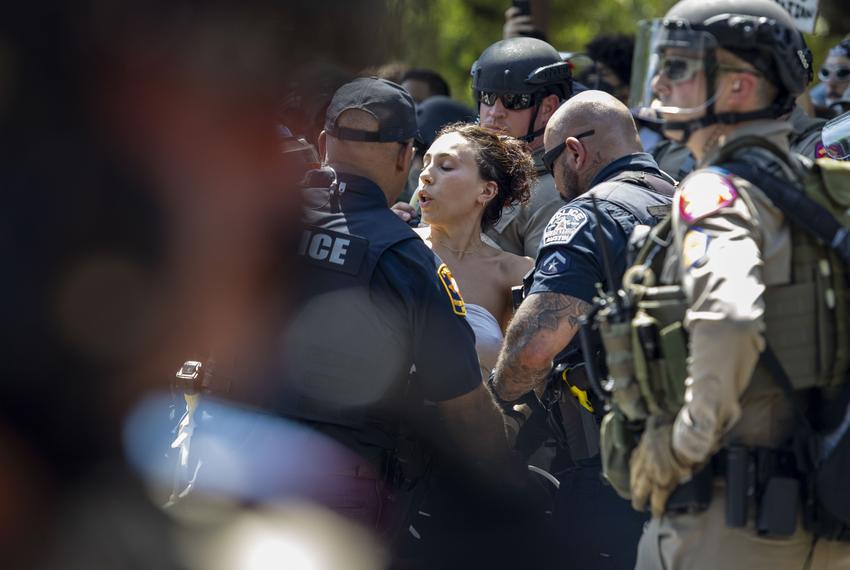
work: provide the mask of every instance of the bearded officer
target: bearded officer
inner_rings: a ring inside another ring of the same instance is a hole
[[[625,269],[628,237],[637,224],[653,225],[669,211],[674,183],[642,148],[633,118],[627,108],[614,97],[601,91],[584,91],[564,103],[546,125],[544,163],[553,174],[558,191],[567,203],[553,216],[544,231],[532,279],[525,297],[509,327],[490,387],[505,405],[546,384],[554,362],[566,362],[575,369],[567,373],[570,394],[558,406],[561,447],[553,467],[562,482],[558,492],[554,530],[562,564],[575,568],[633,568],[637,543],[645,517],[631,511],[627,503],[601,482],[597,421],[602,404],[587,400],[591,389],[582,373],[577,334],[579,318],[587,312],[596,294],[596,283],[611,286],[603,260],[603,246],[611,255],[613,281],[618,284]],[[598,200],[598,210],[594,208],[591,195]]]
[[[674,418],[662,413],[651,416],[630,461],[632,504],[637,508],[651,507],[653,517],[640,542],[637,568],[846,568],[850,563],[848,545],[828,540],[815,541],[794,516],[796,501],[793,464],[779,449],[795,427],[793,404],[760,358],[765,342],[765,327],[803,300],[779,302],[773,294],[794,285],[791,235],[785,218],[756,185],[725,170],[706,168],[729,157],[790,181],[792,177],[785,164],[790,126],[784,119],[811,78],[811,55],[788,13],[771,0],[683,0],[655,24],[654,45],[649,48],[658,67],[647,74],[665,122],[665,134],[686,144],[698,161],[698,169],[681,183],[673,202],[672,244],[663,265],[661,284],[681,286],[684,320],[690,354],[679,359],[685,380],[682,401]],[[743,480],[757,476],[760,485],[774,476],[783,483],[740,518],[734,510],[755,500],[745,492],[733,505],[725,495],[740,467]],[[794,348],[804,354],[814,339],[800,338]],[[777,155],[758,145],[765,140],[779,149]],[[667,300],[677,298],[666,288]]]

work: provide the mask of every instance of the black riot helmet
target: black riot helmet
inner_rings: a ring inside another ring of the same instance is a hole
[[[674,81],[676,73],[684,70],[684,63],[666,57],[666,52],[671,49],[689,53],[691,58],[701,58],[706,77],[705,115],[698,119],[687,121],[666,120],[665,129],[684,131],[685,139],[696,129],[716,123],[731,124],[761,118],[776,118],[792,110],[795,97],[803,93],[812,78],[812,55],[789,13],[773,0],[682,0],[672,7],[663,19],[641,24],[643,33],[639,40],[650,41],[652,45],[645,47],[647,70],[636,72],[633,86],[643,99],[637,104],[647,106],[654,97],[651,86],[652,79],[662,72]],[[717,74],[722,69],[717,60],[716,49],[724,49],[752,65],[758,73],[777,88],[777,98],[767,108],[747,113],[715,113]],[[666,116],[677,114],[674,109],[663,107],[659,107]]]
[[[471,68],[473,94],[477,102],[481,102],[482,93],[494,95],[528,95],[528,108],[534,106],[534,111],[529,127],[529,133],[522,139],[529,141],[543,133],[542,129],[537,132],[532,131],[541,99],[553,93],[561,102],[572,96],[573,92],[572,76],[569,64],[563,61],[557,50],[545,41],[529,37],[515,37],[496,42],[485,50]]]

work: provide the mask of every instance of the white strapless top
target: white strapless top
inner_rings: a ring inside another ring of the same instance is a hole
[[[486,309],[478,305],[466,303],[467,319],[475,335],[477,352],[483,376],[486,378],[494,367],[503,341],[503,334],[496,318]]]

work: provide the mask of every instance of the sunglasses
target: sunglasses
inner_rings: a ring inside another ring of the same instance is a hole
[[[554,164],[555,162],[563,152],[566,146],[566,138],[572,138],[579,139],[590,136],[595,134],[595,130],[592,129],[570,137],[565,137],[564,141],[544,153],[541,158],[544,166],[550,174],[554,175]]]
[[[828,81],[833,75],[838,82],[850,79],[850,68],[844,68],[840,67],[831,69],[826,67],[821,67],[818,72],[818,76],[821,81]]]
[[[704,67],[704,63],[702,59],[690,58],[678,56],[661,56],[658,74],[663,76],[669,81],[673,83],[683,82],[692,79],[694,75]]]
[[[529,93],[519,94],[499,94],[491,92],[477,91],[478,100],[488,106],[494,106],[497,100],[501,100],[505,109],[510,110],[522,110],[530,108],[536,103],[536,99],[534,95]]]

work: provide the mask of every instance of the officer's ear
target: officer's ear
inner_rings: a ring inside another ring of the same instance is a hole
[[[557,95],[551,94],[544,97],[541,101],[538,116],[538,120],[535,122],[542,123],[544,126],[560,106],[560,100]]]
[[[412,162],[414,151],[414,143],[412,139],[406,142],[401,144],[397,157],[396,167],[399,172],[406,172],[410,169]]]
[[[319,157],[322,164],[326,163],[327,137],[326,133],[323,129],[318,136],[317,143]]]
[[[587,150],[580,140],[574,137],[569,137],[565,140],[566,146],[565,151],[566,159],[570,165],[572,170],[577,171],[582,169],[587,162],[588,154]]]
[[[760,84],[761,78],[753,73],[738,72],[740,73],[730,73],[727,79],[728,85],[727,105],[733,110],[747,110],[747,108],[760,103]]]

